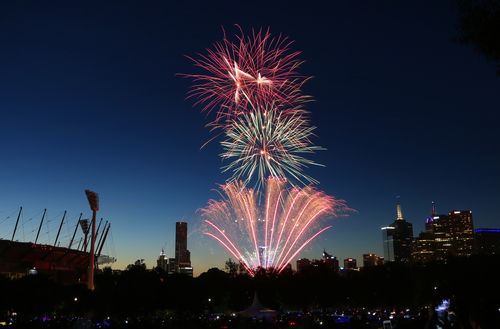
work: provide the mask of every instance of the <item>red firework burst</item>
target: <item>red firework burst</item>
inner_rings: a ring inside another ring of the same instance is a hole
[[[211,112],[215,110],[216,114],[213,124],[220,127],[225,127],[227,121],[240,113],[259,106],[272,103],[281,110],[285,112],[294,112],[301,111],[301,105],[309,100],[309,96],[304,95],[301,91],[302,86],[308,78],[298,73],[297,69],[302,63],[298,56],[300,52],[290,50],[292,41],[282,36],[273,37],[268,30],[252,31],[251,35],[245,35],[240,28],[240,35],[235,35],[233,40],[228,39],[225,34],[223,40],[214,44],[212,48],[208,49],[206,54],[200,54],[195,58],[189,57],[195,65],[204,71],[199,74],[186,74],[182,76],[194,79],[194,84],[188,94],[189,98],[198,98],[194,105],[203,104],[203,111]]]

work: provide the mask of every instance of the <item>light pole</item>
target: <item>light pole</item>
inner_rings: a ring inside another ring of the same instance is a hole
[[[96,215],[99,208],[99,198],[97,193],[90,190],[85,190],[86,195],[91,209],[93,213],[92,216],[92,222],[91,226],[92,226],[91,242],[90,257],[90,261],[88,275],[87,286],[89,290],[94,290],[94,274],[95,258],[94,260],[95,254],[95,233]]]

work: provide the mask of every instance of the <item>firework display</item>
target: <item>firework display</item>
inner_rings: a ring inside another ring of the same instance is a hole
[[[229,162],[221,170],[231,174],[226,184],[221,186],[223,200],[210,200],[207,206],[201,210],[206,235],[214,239],[230,253],[253,276],[259,268],[280,273],[312,240],[332,226],[321,226],[321,220],[328,216],[336,216],[344,210],[348,209],[343,201],[327,195],[308,184],[319,184],[316,180],[303,172],[306,167],[319,164],[305,157],[324,148],[313,144],[311,140],[315,127],[311,126],[304,105],[310,98],[302,93],[301,88],[307,78],[296,72],[302,61],[298,59],[299,52],[290,51],[291,41],[282,36],[274,37],[267,31],[259,31],[247,36],[242,33],[232,41],[225,36],[222,42],[215,43],[212,48],[192,59],[202,73],[184,75],[195,80],[189,96],[197,98],[196,104],[202,104],[204,112],[216,112],[208,126],[222,131],[222,159]]]
[[[183,76],[192,78],[195,82],[188,96],[198,99],[196,104],[203,104],[203,110],[209,112],[215,110],[216,114],[212,126],[223,127],[230,123],[234,117],[254,107],[267,106],[271,101],[282,111],[292,113],[302,110],[300,105],[308,101],[309,97],[301,93],[302,84],[308,79],[295,71],[303,63],[298,58],[299,52],[290,52],[291,41],[282,36],[272,37],[269,31],[260,30],[248,36],[242,34],[231,41],[225,35],[222,42],[215,43],[212,49],[208,49],[206,54],[200,54],[196,57],[188,57],[204,72],[199,74],[187,74]]]
[[[315,179],[303,173],[303,168],[312,165],[319,165],[312,161],[302,156],[323,149],[323,148],[313,145],[310,138],[315,128],[310,126],[302,114],[286,115],[272,108],[269,110],[257,110],[243,114],[235,118],[225,131],[226,138],[221,142],[224,151],[221,155],[223,159],[233,160],[230,164],[222,169],[232,173],[231,180],[242,180],[247,184],[251,182],[252,177],[256,176],[256,186],[258,190],[268,176],[285,178],[304,185],[308,183],[318,183]]]
[[[241,182],[230,182],[221,187],[224,197],[222,201],[211,200],[206,208],[202,209],[202,215],[206,228],[205,234],[215,239],[233,256],[237,259],[252,276],[257,268],[264,268],[280,272],[316,237],[331,226],[321,228],[317,225],[320,219],[326,215],[336,215],[346,209],[344,201],[335,199],[312,187],[286,189],[286,179],[270,177],[266,181],[265,200],[263,207],[259,207],[257,192],[250,188],[245,187]]]

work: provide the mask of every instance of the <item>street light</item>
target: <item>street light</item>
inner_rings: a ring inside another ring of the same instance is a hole
[[[99,209],[99,198],[97,193],[90,190],[85,190],[86,195],[91,209],[93,213],[92,218],[92,225],[91,223],[92,229],[91,242],[90,259],[90,263],[88,275],[87,286],[89,290],[94,290],[94,274],[95,258],[94,260],[95,254],[95,236],[96,230],[95,226],[96,222],[96,214]]]

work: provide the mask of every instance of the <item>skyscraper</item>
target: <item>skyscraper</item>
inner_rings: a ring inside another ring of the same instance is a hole
[[[395,228],[391,226],[386,226],[388,227],[382,227],[383,245],[384,259],[388,262],[392,262],[395,260],[394,255],[394,232]]]
[[[446,215],[437,215],[433,202],[432,215],[426,219],[425,232],[420,233],[419,237],[415,241],[412,256],[413,260],[419,262],[426,262],[434,260],[439,261],[446,261],[449,256],[470,256],[472,253],[474,238],[472,212],[468,210],[458,211],[460,210],[452,210]]]
[[[474,237],[473,223],[472,212],[469,210],[453,210],[448,213],[449,227],[449,231],[451,239],[452,247],[451,251],[454,255],[459,256],[470,256],[472,253]]]
[[[414,246],[412,254],[412,260],[418,263],[426,263],[432,261],[436,259],[436,243],[435,236],[431,230],[427,229],[425,231],[420,233],[418,237],[414,240]],[[429,221],[429,219],[426,220]]]
[[[440,217],[436,213],[436,209],[435,204],[436,203],[432,202],[432,206],[431,215],[426,218],[425,225],[425,230],[418,235],[415,239],[412,254],[412,261],[419,263],[425,263],[433,261],[437,259],[438,251],[438,245],[437,240],[441,241],[444,237],[440,232],[438,228],[440,224]],[[439,239],[436,239],[436,236],[440,234]]]
[[[188,274],[192,275],[192,270],[190,258],[190,253],[187,247],[187,222],[176,222],[175,252],[175,264],[176,272],[181,273]]]
[[[398,200],[396,207],[396,219],[390,226],[382,227],[384,251],[384,259],[389,262],[391,261],[400,262],[409,262],[411,256],[413,237],[413,225],[404,219],[402,209]]]

